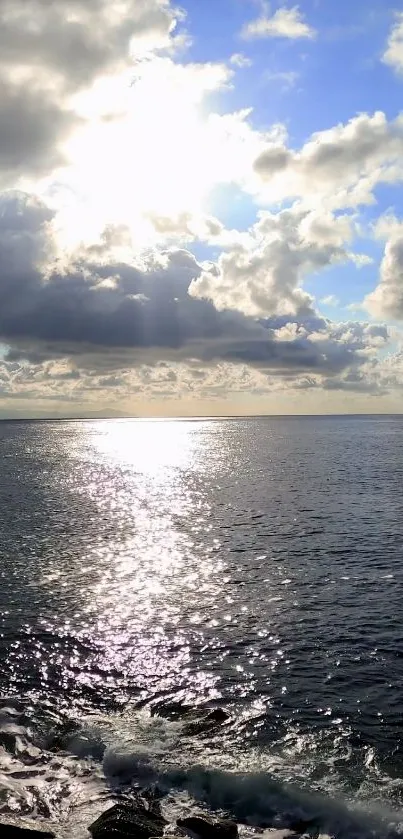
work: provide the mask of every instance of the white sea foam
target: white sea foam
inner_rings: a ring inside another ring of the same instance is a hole
[[[260,757],[260,768],[253,770],[250,756],[238,754],[238,770],[218,767],[218,751],[213,754],[211,744],[198,737],[187,737],[180,722],[174,722],[133,710],[124,715],[94,716],[86,718],[78,729],[67,734],[60,750],[55,754],[49,747],[53,736],[54,717],[9,701],[0,710],[0,765],[1,812],[18,819],[33,818],[51,826],[62,839],[74,836],[78,839],[87,835],[87,825],[114,800],[115,792],[157,785],[164,795],[163,810],[170,823],[167,829],[171,832],[177,818],[185,814],[208,811],[228,814],[244,825],[240,833],[245,837],[252,836],[257,828],[283,830],[299,821],[313,821],[322,834],[344,839],[390,839],[403,834],[403,814],[379,805],[371,808],[367,803],[345,800],[336,788],[332,795],[284,782],[279,775],[261,768],[265,761]],[[225,756],[226,740],[221,734],[221,763],[234,766],[234,760]],[[273,839],[274,834],[266,833],[267,839]],[[267,755],[266,768],[272,764]],[[329,794],[329,784],[323,786]]]

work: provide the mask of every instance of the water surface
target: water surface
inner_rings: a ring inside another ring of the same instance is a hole
[[[403,417],[333,417],[182,421],[0,422],[0,593],[2,736],[0,808],[4,811],[53,819],[68,836],[82,827],[92,805],[100,806],[117,784],[163,778],[172,789],[173,814],[205,798],[205,773],[215,770],[215,792],[203,804],[226,808],[255,822],[264,809],[316,808],[330,795],[341,807],[332,817],[341,836],[345,827],[337,824],[345,806],[360,814],[362,835],[399,830],[403,793],[402,718],[403,714],[402,571],[403,519]],[[177,702],[200,707],[224,707],[232,721],[213,736],[189,739],[181,733],[181,718],[170,713]],[[49,736],[67,716],[79,729],[56,758]]]

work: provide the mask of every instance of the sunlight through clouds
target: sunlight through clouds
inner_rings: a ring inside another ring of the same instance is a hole
[[[351,64],[351,80],[345,79],[338,39],[327,49],[332,30],[343,31],[341,11],[334,8],[327,18],[320,5],[238,4],[225,0],[215,16],[200,17],[192,0],[179,9],[169,0],[67,0],[63,8],[40,0],[2,0],[0,7],[0,261],[0,398],[6,412],[18,405],[85,406],[87,411],[182,413],[231,410],[248,398],[254,412],[296,402],[313,406],[316,392],[333,408],[337,392],[396,400],[401,363],[395,329],[402,318],[401,283],[403,206],[394,188],[403,182],[403,117],[399,109],[399,16],[385,11],[376,41],[364,43],[375,59],[364,70],[375,91],[386,75],[390,96],[365,96],[362,77]],[[358,1],[347,26],[356,50],[364,50],[363,31],[375,39],[373,20]],[[349,311],[358,321],[343,320]]]

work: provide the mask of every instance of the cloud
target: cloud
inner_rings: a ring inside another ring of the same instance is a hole
[[[142,63],[137,69],[136,82],[130,87],[128,78],[110,78],[99,81],[92,90],[75,98],[76,109],[87,123],[68,143],[70,163],[58,176],[56,186],[52,191],[52,202],[60,211],[59,216],[71,241],[78,236],[88,241],[95,239],[106,224],[130,225],[133,236],[139,247],[153,244],[150,215],[176,218],[187,214],[200,215],[209,192],[221,181],[238,181],[250,170],[251,160],[262,146],[260,135],[256,137],[244,111],[228,115],[202,114],[208,95],[227,88],[233,76],[233,69],[222,63],[182,63],[164,55]]]
[[[166,244],[188,244],[194,241],[202,242],[216,248],[226,249],[237,248],[241,246],[250,247],[251,243],[251,234],[247,231],[240,231],[236,229],[229,230],[215,217],[201,213],[183,212],[176,215],[162,215],[155,213],[150,213],[149,218],[158,239]]]
[[[398,233],[389,240],[386,244],[384,255],[381,265],[380,274],[380,281],[375,290],[366,296],[363,302],[365,307],[377,317],[381,316],[395,320],[399,320],[403,319],[403,235]]]
[[[303,278],[308,274],[338,262],[347,261],[350,257],[344,246],[345,241],[351,239],[353,234],[352,221],[349,217],[308,211],[297,204],[290,208],[274,214],[268,211],[260,212],[258,222],[251,229],[251,244],[236,244],[220,255],[216,263],[206,264],[199,276],[191,283],[190,292],[194,296],[211,300],[218,309],[231,308],[239,310],[251,316],[270,316],[288,313],[296,314],[312,310],[313,300],[301,286]]]
[[[250,58],[246,56],[242,53],[234,53],[230,58],[230,63],[234,66],[241,69],[251,67],[253,62]]]
[[[403,350],[398,350],[378,358],[372,357],[361,368],[345,371],[339,376],[334,376],[329,378],[323,377],[319,384],[324,390],[331,391],[344,391],[352,393],[365,393],[381,396],[395,392],[401,399],[401,391],[403,387]]]
[[[9,347],[6,363],[29,364],[43,371],[49,362],[61,363],[58,368],[62,381],[77,382],[77,370],[92,376],[120,375],[120,371],[162,361],[185,364],[197,359],[200,365],[241,364],[277,375],[293,376],[304,371],[330,376],[361,365],[365,354],[374,347],[375,328],[363,324],[337,327],[320,317],[312,310],[310,297],[290,285],[288,313],[264,318],[251,317],[229,306],[217,308],[212,302],[189,294],[188,289],[202,276],[203,268],[189,251],[181,249],[145,253],[133,263],[113,261],[110,248],[111,233],[97,249],[83,249],[74,257],[62,263],[53,246],[52,213],[40,202],[25,195],[11,193],[3,197],[0,210],[0,337]],[[290,225],[294,236],[295,220],[284,216],[279,221],[264,213],[257,229],[274,243],[279,232],[287,231]],[[301,248],[308,248],[301,259],[320,263],[330,258],[334,243],[326,250],[309,244],[310,219]],[[273,259],[278,255],[274,246]]]
[[[175,42],[174,29],[179,16],[165,0],[67,0],[63,4],[49,3],[42,0],[0,0],[0,188],[16,185],[25,178],[36,179],[67,163],[66,141],[82,123],[82,117],[76,112],[74,98],[77,93],[90,87],[101,76],[128,68],[137,54],[143,55],[149,50],[167,48]]]
[[[62,141],[66,140],[73,131],[80,126],[81,119],[53,93],[44,91],[33,79],[31,83],[20,83],[4,77],[0,82],[0,188],[12,186],[21,178],[29,176],[37,179],[66,162],[66,157],[61,147]]]
[[[346,310],[355,314],[365,310],[365,305],[364,307],[362,300],[361,302],[355,301],[345,306]]]
[[[142,55],[146,52],[167,47],[179,16],[166,0],[67,0],[62,5],[35,0],[2,0],[0,10],[2,26],[0,32],[0,61],[3,69],[15,74],[16,70],[41,74],[52,72],[63,90],[73,90],[88,85],[98,76],[126,66],[129,56]]]
[[[333,293],[322,298],[319,302],[324,305],[327,306],[332,307],[336,307],[340,305],[340,300]]]
[[[391,30],[385,51],[382,57],[383,62],[393,69],[399,75],[403,74],[403,12],[398,12],[396,15],[396,21]]]
[[[387,211],[378,217],[372,226],[373,233],[376,239],[381,240],[386,240],[390,238],[393,238],[399,235],[403,235],[403,221],[397,218],[395,214],[391,211]]]
[[[307,201],[320,201],[326,197],[326,207],[335,209],[373,203],[373,189],[380,183],[399,183],[403,178],[403,116],[399,115],[394,121],[389,122],[383,112],[375,112],[372,116],[363,112],[345,124],[340,124],[330,129],[313,134],[299,151],[289,149],[284,142],[270,142],[254,163],[254,168],[265,189],[264,194],[273,201],[293,197],[300,197]]]
[[[296,71],[266,71],[264,74],[264,80],[270,82],[282,83],[283,87],[285,90],[293,88],[301,75]]]
[[[381,360],[377,361],[373,363],[373,369],[376,376],[376,381],[380,383],[380,386],[388,390],[400,390],[403,386],[403,352],[401,348],[395,352],[390,354]]]
[[[156,232],[161,234],[167,238],[171,237],[177,240],[182,239],[189,242],[198,239],[198,240],[211,242],[222,236],[224,229],[224,225],[217,219],[210,216],[200,215],[196,215],[190,212],[182,212],[175,216],[165,216],[154,213],[150,213],[150,220]]]
[[[245,24],[241,32],[242,37],[246,39],[264,38],[311,39],[316,37],[316,31],[309,25],[305,21],[297,5],[289,9],[283,7],[279,9],[271,16],[267,7],[260,17]]]
[[[237,78],[236,69],[251,66],[251,58],[238,52],[225,61],[193,63],[181,57],[189,38],[183,28],[185,16],[170,0],[66,0],[62,5],[49,0],[0,0],[0,187],[10,190],[0,195],[0,341],[8,350],[0,355],[0,394],[6,399],[74,400],[86,405],[101,392],[108,404],[133,392],[163,400],[188,392],[214,399],[228,392],[267,394],[268,390],[325,388],[363,391],[391,381],[375,359],[391,335],[383,325],[351,322],[338,325],[321,316],[304,284],[306,277],[348,260],[358,267],[370,259],[353,251],[359,220],[350,210],[373,200],[378,183],[397,183],[403,179],[403,116],[389,122],[383,113],[357,115],[349,122],[315,133],[298,149],[290,148],[284,124],[263,131],[255,127],[252,107],[230,114],[209,106],[209,95],[229,91]],[[373,231],[387,240],[379,286],[368,298],[368,306],[376,316],[401,317],[401,223],[389,214]],[[313,39],[316,34],[297,6],[269,10],[264,4],[261,16],[244,27],[244,38]],[[240,200],[236,218],[247,217],[252,198],[264,208],[249,229],[227,230],[219,216],[218,185],[227,185]],[[283,71],[270,75],[277,82],[293,85],[296,74]],[[196,258],[188,248],[193,241],[204,244],[195,253],[211,254],[211,260]],[[390,41],[391,45],[402,19],[398,16]],[[335,305],[334,295],[327,295],[326,305]]]

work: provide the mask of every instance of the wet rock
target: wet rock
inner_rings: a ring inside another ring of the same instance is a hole
[[[210,711],[204,708],[191,706],[178,702],[159,702],[150,709],[151,716],[160,716],[174,721],[181,720],[186,724],[186,728],[195,727],[211,727],[216,725],[220,725],[229,719],[229,715],[221,708],[216,708]]]
[[[315,819],[300,819],[292,822],[289,826],[290,830],[295,833],[299,835],[303,835],[307,833],[311,834],[312,830],[313,829],[317,836],[320,830],[316,826]]]
[[[238,835],[238,831],[237,824],[229,820],[220,820],[214,821],[203,817],[195,816],[177,820],[177,825],[182,829],[194,834],[201,839],[237,839]]]
[[[119,839],[119,837],[136,837],[136,839],[149,839],[162,836],[166,821],[156,807],[148,808],[142,800],[138,799],[130,802],[120,803],[112,807],[105,812],[88,828],[94,839]]]
[[[66,750],[70,742],[75,735],[77,735],[80,730],[80,726],[75,722],[71,720],[65,720],[56,727],[49,736],[46,744],[48,749],[52,751],[62,751]]]
[[[165,796],[165,792],[159,785],[157,781],[146,788],[142,790],[141,798],[146,801],[149,809],[157,807],[160,813],[161,801]]]
[[[15,728],[10,727],[0,732],[0,744],[8,753],[12,754],[16,754],[22,750],[22,746],[21,739],[19,735],[19,729]]]
[[[217,708],[207,714],[205,718],[205,722],[209,722],[214,723],[221,724],[229,720],[229,716],[223,709]]]
[[[55,835],[51,832],[42,831],[35,828],[24,827],[4,822],[0,822],[0,833],[1,839],[55,839]]]
[[[224,710],[217,708],[204,715],[200,718],[189,722],[185,727],[184,731],[186,735],[190,735],[206,733],[216,728],[229,720],[229,715]]]

